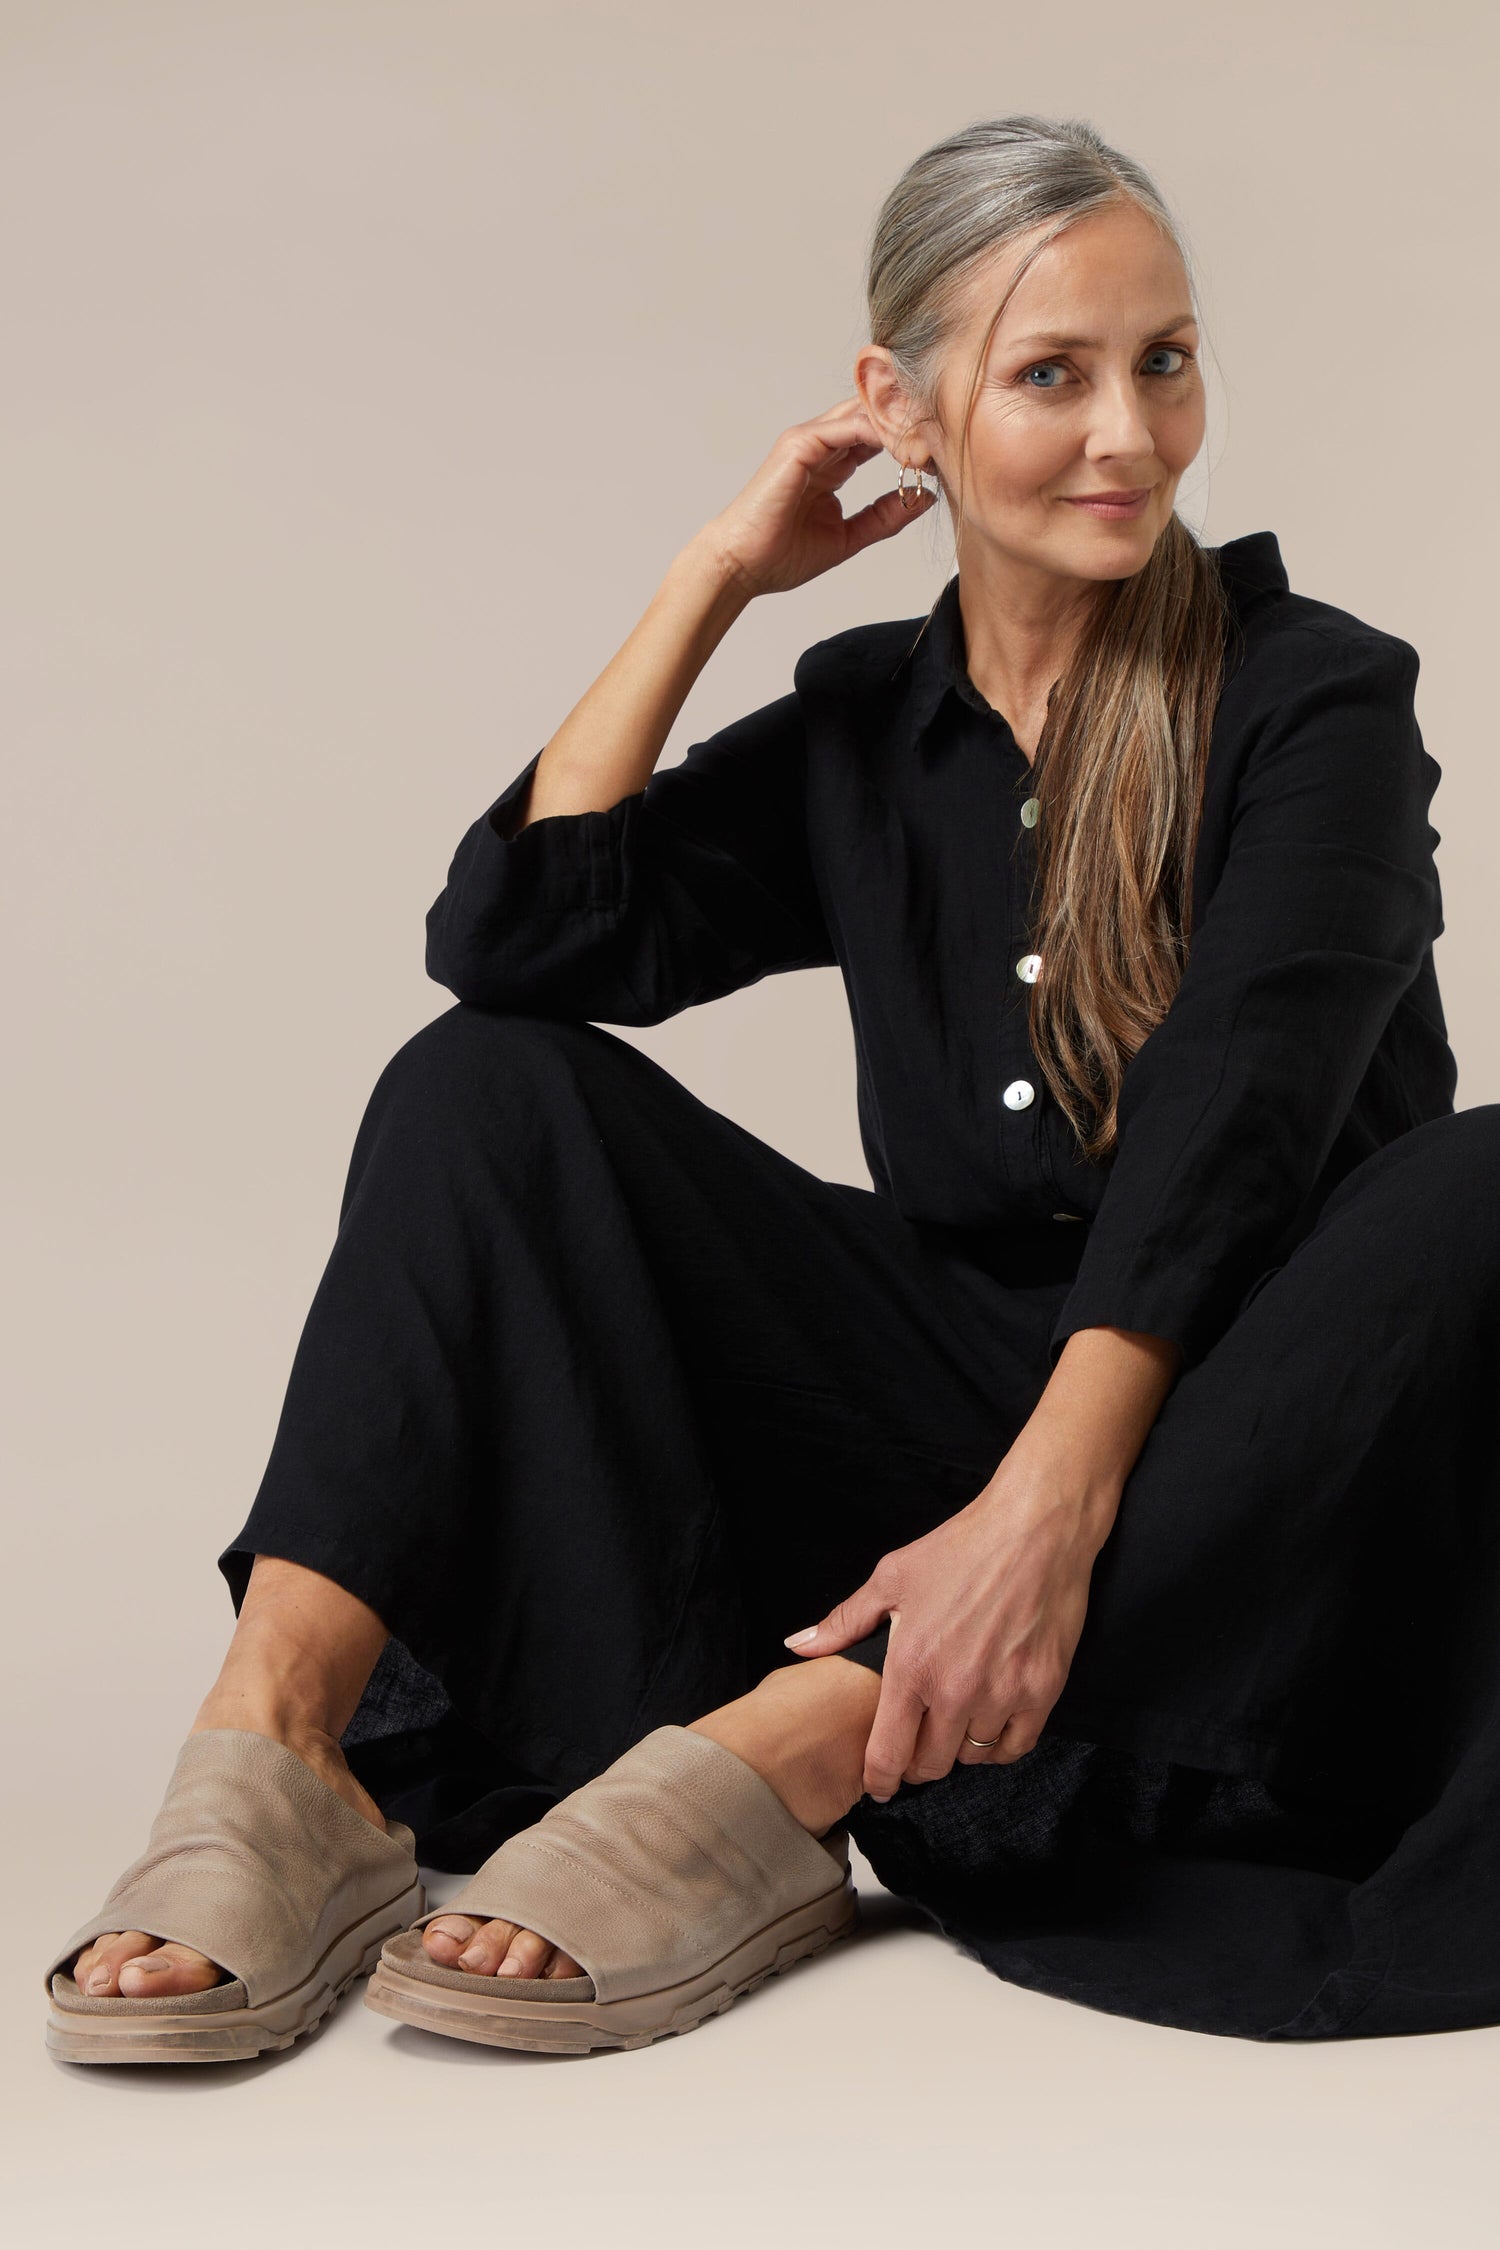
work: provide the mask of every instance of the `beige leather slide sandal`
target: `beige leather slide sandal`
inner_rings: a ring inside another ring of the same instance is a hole
[[[103,1905],[54,1957],[45,1980],[53,2001],[46,2044],[59,2059],[85,2064],[238,2061],[288,2045],[324,2017],[358,1976],[372,1967],[383,1942],[425,1905],[410,1828],[389,1820],[383,1835],[293,1752],[266,1736],[236,1728],[192,1733],[181,1749],[145,1850],[114,1884]],[[100,1934],[129,1929],[198,1949],[227,1972],[227,1980],[197,1993],[160,1997],[89,1997],[63,1965]]]
[[[367,2007],[408,2024],[475,2042],[552,2054],[634,2047],[693,2028],[765,1980],[849,1933],[859,1916],[843,1826],[818,1839],[801,1826],[763,1776],[724,1745],[689,1728],[665,1724],[500,1847],[454,1897],[386,1944],[364,1995]],[[440,1967],[423,1950],[421,1931],[434,1917],[455,1913],[517,1922],[567,1952],[586,1973],[562,1979],[482,1976]]]

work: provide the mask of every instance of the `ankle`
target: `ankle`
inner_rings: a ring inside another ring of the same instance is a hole
[[[338,1739],[349,1722],[367,1671],[356,1678],[346,1658],[333,1659],[271,1616],[241,1617],[214,1683],[204,1701],[193,1732],[211,1726],[242,1727],[291,1742],[294,1737]]]
[[[205,1699],[189,1732],[193,1734],[217,1728],[236,1729],[269,1737],[301,1759],[317,1776],[382,1833],[386,1830],[385,1814],[350,1768],[339,1739],[327,1726],[301,1708],[290,1708],[264,1693],[226,1691],[217,1686]]]
[[[220,1677],[203,1701],[189,1731],[193,1733],[218,1728],[240,1729],[266,1735],[292,1749],[337,1747],[338,1737],[329,1724],[327,1705],[323,1701],[285,1692],[277,1682],[262,1677]]]
[[[848,1813],[863,1792],[864,1751],[879,1698],[880,1680],[871,1670],[835,1655],[777,1668],[747,1694],[692,1723],[693,1727],[730,1747],[767,1780],[802,1825],[819,1836]]]

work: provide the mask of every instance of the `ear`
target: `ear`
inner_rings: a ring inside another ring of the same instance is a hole
[[[887,348],[868,343],[857,355],[854,365],[854,382],[862,404],[891,458],[908,460],[918,467],[928,467],[929,451],[915,430],[915,407],[899,378]]]

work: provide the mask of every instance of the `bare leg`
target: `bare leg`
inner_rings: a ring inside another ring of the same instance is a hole
[[[724,1744],[763,1775],[802,1825],[819,1836],[846,1814],[862,1794],[864,1751],[879,1699],[880,1676],[867,1667],[837,1654],[776,1668],[747,1694],[692,1722],[692,1728]],[[448,1915],[426,1925],[424,1948],[436,1963],[473,1973],[554,1977],[580,1974],[579,1964],[536,1933],[504,1920],[480,1923],[464,1915]]]
[[[377,1614],[334,1581],[281,1557],[257,1555],[224,1664],[190,1731],[232,1727],[269,1736],[296,1753],[355,1809],[383,1831],[384,1816],[347,1767],[339,1742],[388,1635]],[[135,1997],[197,1991],[221,1981],[221,1968],[190,1948],[129,1931],[101,1936],[78,1956],[73,1970],[80,1987],[91,1995]]]

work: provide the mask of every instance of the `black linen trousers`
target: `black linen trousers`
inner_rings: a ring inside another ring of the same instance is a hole
[[[789,1661],[782,1639],[856,1586],[886,1549],[921,1535],[975,1496],[1035,1404],[1049,1373],[1048,1331],[1072,1280],[1080,1229],[1018,1227],[983,1245],[907,1221],[879,1194],[815,1176],[697,1098],[652,1059],[605,1029],[456,1005],[407,1040],[379,1075],[357,1133],[334,1246],[303,1328],[269,1462],[244,1528],[220,1560],[238,1607],[257,1551],[300,1561],[370,1602],[396,1637],[350,1731],[351,1757],[388,1809],[416,1815],[428,1864],[472,1863],[659,1723],[686,1723]],[[1218,1346],[1179,1378],[1127,1483],[1067,1690],[1037,1750],[1011,1767],[972,1766],[857,1808],[850,1826],[880,1875],[1008,1977],[1151,2019],[1270,2036],[1353,1959],[1356,1982],[1289,2035],[1319,2036],[1367,2001],[1368,1945],[1347,1935],[1350,1888],[1383,1865],[1497,1677],[1493,1654],[1466,1663],[1464,1693],[1405,1676],[1400,1652],[1442,1633],[1477,1647],[1494,1596],[1499,1493],[1491,1416],[1500,1250],[1496,1201],[1470,1192],[1500,1171],[1500,1104],[1418,1126],[1354,1169],[1284,1267],[1262,1280]],[[1107,1903],[1078,1903],[1080,1860],[1114,1869]],[[1473,1798],[1460,1791],[1442,1817],[1473,1828]],[[410,1767],[380,1766],[381,1739],[406,1746]],[[1040,1876],[1055,1928],[1037,1949]],[[1467,1972],[1496,1978],[1494,1938]],[[883,1633],[848,1653],[879,1667]]]

